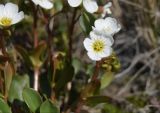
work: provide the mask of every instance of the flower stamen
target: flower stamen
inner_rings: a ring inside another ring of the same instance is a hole
[[[93,46],[93,50],[96,52],[100,52],[104,49],[104,45],[105,46],[103,42],[99,40],[98,40],[94,42],[92,48]]]
[[[4,26],[10,26],[12,23],[12,19],[11,19],[7,17],[4,17],[0,19],[0,24]]]

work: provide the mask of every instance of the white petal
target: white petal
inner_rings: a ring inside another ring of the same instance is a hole
[[[4,11],[4,5],[0,4],[0,11],[1,13],[3,9]]]
[[[11,3],[7,3],[5,6],[5,16],[12,18],[17,12],[18,14],[18,6],[15,4]]]
[[[101,15],[102,19],[103,18],[106,16],[106,12],[103,12]]]
[[[103,40],[104,43],[108,46],[112,46],[114,42],[114,40],[112,36],[111,35],[103,34],[99,32],[93,31],[91,31],[90,34],[91,40],[95,41],[93,40],[100,40],[98,39]]]
[[[112,46],[114,42],[114,40],[112,36],[110,35],[103,35],[103,39],[106,45],[108,46]]]
[[[72,7],[78,7],[82,2],[82,0],[68,0],[69,5]]]
[[[102,60],[101,59],[101,57],[96,54],[97,53],[91,52],[89,52],[87,53],[90,59],[96,61]]]
[[[108,8],[107,10],[106,8],[106,13],[111,14],[112,14],[112,12],[110,8]]]
[[[97,11],[98,9],[98,5],[96,1],[94,0],[83,0],[83,4],[85,8],[88,12],[93,13]]]
[[[107,19],[99,19],[95,21],[95,27],[93,29],[94,31],[100,34],[107,35],[112,35],[112,36],[116,33],[121,29],[121,25],[117,23],[119,22],[116,21],[116,19],[109,17],[105,18]]]
[[[118,33],[121,29],[121,26],[118,22],[117,24],[117,31]]]
[[[90,34],[91,40],[93,38],[97,38],[98,37],[96,32],[95,31],[91,31]]]
[[[42,8],[49,9],[53,8],[53,3],[48,0],[32,0],[35,5],[40,5]]]
[[[84,46],[87,51],[92,51],[92,46],[91,48],[92,42],[92,40],[88,38],[85,38],[84,43],[83,41]]]
[[[0,3],[0,18],[2,18],[4,13],[4,5],[1,5]]]
[[[103,51],[104,52],[98,53],[99,56],[103,58],[106,57],[110,56],[112,53],[112,48],[108,46],[109,47],[106,46]]]
[[[36,5],[37,5],[41,2],[38,0],[32,0],[32,2]]]
[[[97,19],[94,24],[95,26],[96,31],[97,30],[101,30],[105,27],[104,24],[105,23],[104,19]]]
[[[107,9],[111,7],[112,6],[112,2],[108,2],[105,6],[104,4],[104,9]]]
[[[50,9],[53,8],[53,3],[52,3],[48,0],[44,0],[40,2],[39,5],[44,8],[46,9]]]
[[[112,2],[111,2],[107,3],[107,4],[103,6],[103,13],[100,15],[103,17],[105,17],[107,13],[108,14],[112,14],[112,12],[110,8],[112,6]]]
[[[102,34],[96,31],[91,31],[90,34],[91,40],[95,41],[96,40],[101,40],[106,39],[104,38],[108,36],[105,36]],[[101,39],[102,38],[104,39]]]
[[[22,20],[24,18],[24,14],[22,10],[21,12],[18,13],[13,17],[12,24],[15,24]]]
[[[120,23],[119,25],[117,21],[116,20],[116,19],[109,17],[108,16],[105,20],[106,28],[104,29],[110,29],[108,31],[106,30],[104,31],[110,35],[113,35],[118,32],[121,28]]]

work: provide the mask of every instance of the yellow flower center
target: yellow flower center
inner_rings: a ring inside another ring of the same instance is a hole
[[[6,26],[10,26],[12,22],[12,19],[11,19],[7,17],[4,17],[0,19],[0,25]]]
[[[104,49],[104,45],[105,46],[103,41],[99,40],[96,40],[93,44],[93,50],[96,52],[100,52]]]

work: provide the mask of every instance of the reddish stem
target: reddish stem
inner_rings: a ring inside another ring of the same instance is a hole
[[[38,8],[37,6],[34,10],[34,18],[33,29],[34,43],[34,47],[35,49],[38,45],[38,39],[37,26],[37,16]]]
[[[92,77],[91,81],[97,81],[97,80],[99,73],[99,62],[98,61],[96,62],[95,71]]]
[[[69,26],[68,36],[69,38],[68,46],[69,46],[68,56],[70,61],[72,60],[72,45],[73,41],[72,38],[75,24],[75,20],[77,12],[77,9],[75,9],[73,13],[72,20],[71,19],[71,24]]]
[[[34,18],[33,23],[33,31],[34,43],[34,47],[35,49],[38,45],[38,36],[37,29],[38,15],[37,17],[38,10],[38,6],[33,8],[35,9],[33,10],[34,12],[33,11],[34,16],[33,20]],[[34,88],[37,92],[38,91],[39,85],[39,67],[37,68],[38,67],[34,67]]]
[[[92,77],[91,82],[96,81],[97,83],[99,72],[100,64],[101,63],[97,61],[96,64],[94,73]],[[80,113],[81,109],[83,105],[83,100],[81,96],[77,105],[77,109],[76,109],[75,113]]]

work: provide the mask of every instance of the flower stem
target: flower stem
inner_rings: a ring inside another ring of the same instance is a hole
[[[38,39],[37,26],[37,15],[38,7],[36,7],[34,11],[34,19],[33,28],[34,42],[34,47],[36,48],[38,45]]]
[[[3,56],[4,55],[8,55],[7,54],[5,46],[5,42],[3,34],[3,31],[4,30],[0,31],[0,37],[1,35],[0,40],[0,47],[2,51]]]
[[[9,58],[9,56],[6,50],[5,45],[5,38],[4,34],[5,30],[0,30],[0,48],[2,52],[2,55]],[[0,86],[4,89],[2,89],[4,94],[4,99],[7,103],[8,94],[7,90],[5,86],[6,82],[5,76],[3,76],[4,81],[2,80],[3,81],[0,80],[1,81],[3,86]],[[5,61],[5,63],[6,63],[6,62]],[[7,63],[8,63],[8,62],[7,61]],[[1,76],[1,73],[0,75]],[[1,80],[1,77],[0,78]]]
[[[72,42],[73,42],[72,38],[74,30],[75,22],[75,20],[77,12],[77,8],[76,8],[73,13],[72,20],[71,19],[71,24],[69,25],[69,29],[68,33],[69,41],[68,43],[69,49],[68,53],[69,61],[73,60],[72,59]]]
[[[91,79],[91,82],[97,82],[98,84],[97,80],[98,81],[99,70],[100,66],[100,62],[97,61],[96,64],[94,73]],[[77,110],[76,108],[75,113],[80,113],[81,109],[82,108],[84,103],[82,98],[81,96],[77,105]]]
[[[97,80],[99,73],[99,62],[98,61],[96,62],[95,71],[92,77],[91,81],[97,81]]]
[[[34,88],[37,92],[38,91],[39,85],[39,70],[40,69],[36,68],[34,70]]]
[[[38,45],[38,36],[37,29],[38,15],[37,16],[38,10],[38,6],[36,6],[35,8],[34,6],[33,12],[34,16],[33,21],[33,31],[34,43],[34,47],[35,49]],[[38,91],[39,85],[39,68],[35,67],[34,68],[34,88],[37,92]]]
[[[81,111],[81,109],[83,105],[82,99],[80,99],[77,105],[77,109],[76,109],[75,113],[80,113]]]

